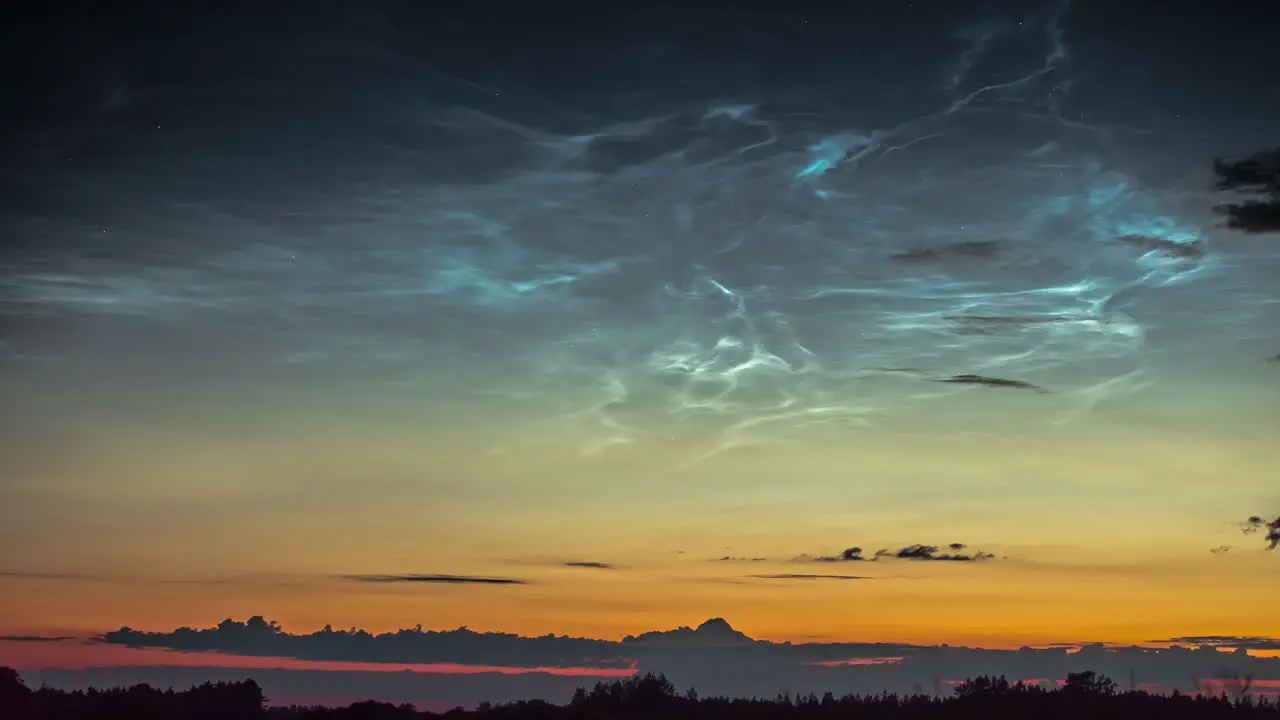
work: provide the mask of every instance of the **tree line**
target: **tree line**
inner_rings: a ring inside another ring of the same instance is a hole
[[[1213,695],[1154,694],[1139,690],[1120,692],[1111,679],[1091,672],[1069,674],[1064,683],[1051,688],[984,675],[958,683],[948,697],[921,694],[903,695],[885,692],[875,695],[780,695],[770,698],[700,697],[694,688],[682,693],[662,674],[647,674],[579,689],[565,706],[534,699],[498,705],[484,703],[473,709],[458,708],[444,713],[420,712],[411,705],[366,701],[339,708],[294,706],[269,708],[263,691],[254,681],[207,683],[183,691],[159,690],[146,685],[100,690],[29,689],[13,669],[0,668],[0,718],[15,720],[424,720],[428,718],[491,720],[671,720],[692,719],[759,720],[990,720],[1003,718],[1045,720],[1280,720],[1280,702],[1255,698],[1245,685]]]

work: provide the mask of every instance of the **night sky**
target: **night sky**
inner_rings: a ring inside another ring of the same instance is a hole
[[[159,633],[264,615],[303,635],[328,625],[382,632],[416,626],[607,639],[722,617],[752,638],[1008,648],[1051,643],[1135,643],[1218,635],[1228,647],[1280,648],[1274,525],[1280,510],[1280,363],[1280,237],[1222,229],[1211,163],[1280,144],[1280,57],[1273,4],[1260,1],[1077,2],[869,2],[731,10],[632,5],[366,2],[49,6],[6,27],[0,196],[0,635],[77,638],[126,626]],[[0,642],[0,665],[74,668],[112,643]],[[522,665],[501,653],[470,664]]]

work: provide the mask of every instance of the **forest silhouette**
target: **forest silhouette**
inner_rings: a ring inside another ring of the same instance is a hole
[[[1113,680],[1093,672],[1072,673],[1054,689],[1020,681],[1011,683],[1004,677],[979,676],[956,684],[949,696],[882,693],[874,695],[781,695],[771,698],[700,697],[693,687],[682,694],[663,674],[645,674],[577,690],[568,704],[559,706],[541,700],[521,701],[498,705],[483,703],[472,709],[457,708],[443,713],[419,711],[412,705],[363,700],[341,708],[300,706],[272,707],[256,681],[205,683],[184,691],[160,690],[146,685],[100,690],[29,689],[15,670],[0,667],[0,717],[9,720],[252,720],[304,720],[313,719],[408,720],[412,718],[485,718],[493,720],[580,720],[713,718],[765,720],[776,718],[861,718],[867,720],[958,720],[1002,718],[1035,718],[1039,720],[1095,720],[1145,718],[1176,720],[1183,718],[1280,719],[1280,702],[1253,697],[1248,679],[1221,687],[1217,693],[1155,695],[1137,688],[1121,693]]]

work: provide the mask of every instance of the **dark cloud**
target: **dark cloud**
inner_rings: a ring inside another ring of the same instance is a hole
[[[890,259],[900,262],[911,263],[939,262],[967,258],[971,259],[992,260],[998,259],[1004,251],[1004,244],[998,241],[967,241],[935,246],[908,250],[890,255]]]
[[[366,583],[453,584],[511,585],[524,585],[528,582],[520,579],[435,574],[361,574],[359,575],[345,575],[340,577],[347,580]]]
[[[0,642],[46,643],[70,641],[79,639],[71,636],[44,636],[22,635],[10,635],[8,636],[0,636]]]
[[[600,673],[636,670],[662,672],[680,687],[694,686],[706,695],[769,696],[786,689],[795,692],[873,693],[885,689],[911,692],[915,687],[932,688],[938,679],[957,679],[979,674],[1003,674],[1012,679],[1061,678],[1069,672],[1092,670],[1120,679],[1130,678],[1170,689],[1195,690],[1193,677],[1226,677],[1233,672],[1263,680],[1280,680],[1280,663],[1247,655],[1241,648],[1264,650],[1280,648],[1280,641],[1270,637],[1202,636],[1150,641],[1173,648],[1122,647],[1093,643],[1011,650],[877,643],[806,642],[786,643],[752,639],[718,618],[692,628],[652,631],[614,641],[551,635],[528,637],[504,633],[480,633],[467,629],[433,631],[416,628],[378,634],[356,629],[294,634],[258,616],[246,622],[226,621],[212,628],[151,632],[123,628],[97,639],[103,643],[174,650],[315,660],[384,663],[457,663],[493,667],[546,668],[598,668]],[[443,700],[459,703],[536,697],[565,700],[576,686],[596,682],[592,672],[571,677],[541,671],[511,675],[480,671],[463,675],[416,672],[361,672],[305,670],[252,670],[269,695],[343,694],[368,697]],[[140,681],[138,673],[170,680],[181,688],[230,673],[240,680],[250,673],[243,669],[155,667],[46,672],[40,679],[59,686],[82,687],[78,683],[125,685]],[[796,575],[776,579],[817,580],[823,576]],[[889,660],[893,662],[849,665],[852,660]]]
[[[1148,641],[1154,643],[1184,645],[1234,649],[1239,648],[1259,650],[1280,650],[1280,638],[1260,636],[1210,635],[1204,636],[1185,636]]]
[[[615,569],[615,566],[609,563],[592,561],[569,561],[562,564],[566,567],[592,569]]]
[[[1000,378],[971,374],[962,374],[932,380],[935,382],[955,384],[965,384],[999,388],[1026,390],[1044,394],[1050,392],[1042,387],[1024,381]]]
[[[865,561],[869,559],[863,556],[863,548],[855,546],[844,549],[839,555],[831,556],[819,556],[812,559],[816,562],[850,562]]]
[[[1267,550],[1273,550],[1280,546],[1280,515],[1270,521],[1266,521],[1260,516],[1251,516],[1241,524],[1242,533],[1249,534],[1265,531],[1264,539],[1267,543]]]
[[[980,562],[994,559],[995,555],[988,552],[968,552],[965,543],[950,543],[945,549],[935,545],[915,544],[906,546],[894,551],[884,549],[877,551],[876,558],[900,559],[918,561],[971,562]]]
[[[802,574],[789,573],[785,574],[760,574],[748,576],[756,579],[779,580],[863,580],[872,578],[860,576],[829,574]]]
[[[902,547],[896,550],[880,549],[868,558],[861,546],[850,546],[837,555],[825,555],[815,556],[801,555],[795,558],[793,562],[812,562],[831,563],[854,562],[869,562],[894,559],[924,561],[977,562],[994,559],[995,555],[988,552],[969,552],[965,543],[951,543],[945,546],[922,544],[914,544]]]
[[[712,559],[715,562],[766,562],[769,558],[759,557],[722,556],[722,557]]]
[[[1210,552],[1215,555],[1219,555],[1224,554],[1232,550],[1232,546],[1221,546],[1210,549]]]
[[[1223,203],[1215,209],[1226,218],[1227,227],[1249,233],[1274,233],[1280,226],[1280,189],[1277,178],[1280,178],[1280,148],[1257,152],[1247,157],[1215,160],[1214,165],[1216,179],[1215,188],[1221,191],[1233,191],[1241,195],[1240,201]]]

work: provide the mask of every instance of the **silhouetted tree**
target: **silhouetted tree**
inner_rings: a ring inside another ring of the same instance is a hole
[[[1241,159],[1232,160],[1218,159],[1214,160],[1215,188],[1220,191],[1235,191],[1248,196],[1239,202],[1220,204],[1217,210],[1226,217],[1226,223],[1229,228],[1250,233],[1280,232],[1280,148],[1256,153]]]
[[[954,691],[957,697],[967,698],[1001,696],[1008,695],[1011,691],[1011,685],[1003,675],[998,677],[981,676],[964,681],[955,686]]]
[[[1110,696],[1115,694],[1117,690],[1117,684],[1105,675],[1098,675],[1090,670],[1079,673],[1068,673],[1063,691],[1072,694]]]
[[[0,667],[0,717],[16,716],[20,712],[24,711],[31,699],[32,692],[25,684],[16,670],[6,667]]]

